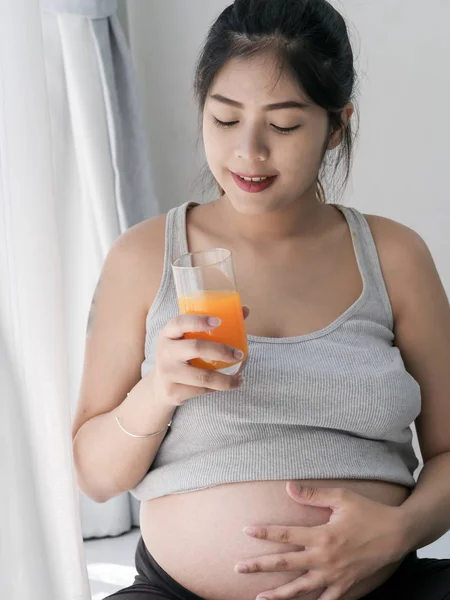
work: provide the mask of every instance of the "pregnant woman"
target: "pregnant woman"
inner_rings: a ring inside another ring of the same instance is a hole
[[[129,490],[141,501],[141,535],[136,552],[137,576],[133,585],[110,596],[119,600],[182,599],[234,600],[277,599],[330,600],[442,600],[450,598],[450,560],[419,559],[415,551],[441,537],[450,527],[450,306],[429,251],[420,235],[398,222],[327,202],[321,176],[331,167],[332,186],[339,187],[349,176],[354,138],[355,76],[352,51],[343,17],[325,0],[235,0],[212,25],[197,64],[195,83],[207,162],[219,190],[218,198],[206,204],[185,201],[165,215],[143,221],[120,236],[105,259],[90,318],[81,388],[73,429],[74,455],[80,489],[100,503]],[[196,367],[188,362],[195,358],[232,362],[241,359],[236,349],[211,341],[184,339],[184,333],[209,331],[218,326],[214,315],[179,315],[171,264],[181,254],[217,247],[231,250],[248,333],[249,355],[239,375],[229,375]],[[412,443],[411,423],[416,425],[424,466],[417,482],[413,476],[418,464]]]

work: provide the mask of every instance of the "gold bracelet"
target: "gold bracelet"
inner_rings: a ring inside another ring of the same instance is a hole
[[[124,429],[124,428],[120,422],[119,418],[117,415],[115,418],[119,426],[122,430],[123,431],[130,436],[136,438],[147,438],[158,435],[159,434],[166,430],[171,425],[172,421],[170,421],[168,425],[162,429],[154,433],[146,435],[136,435],[131,433]]]
[[[118,415],[117,417],[116,415],[115,419],[122,431],[128,435],[135,438],[147,438],[155,436],[161,433],[171,426],[172,422],[172,420],[162,429],[154,433],[153,433],[146,435],[136,435],[129,432],[125,429],[124,428],[120,422]],[[129,396],[129,393],[126,395]]]

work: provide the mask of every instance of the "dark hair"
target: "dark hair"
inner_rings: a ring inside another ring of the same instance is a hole
[[[194,82],[194,94],[200,110],[200,127],[207,95],[219,70],[232,58],[248,58],[273,50],[280,66],[280,74],[287,69],[310,100],[327,111],[329,120],[330,132],[343,127],[341,119],[342,110],[347,102],[354,101],[356,75],[352,50],[344,18],[325,0],[237,0],[224,10],[210,28],[206,41],[197,61]],[[355,137],[349,120],[340,145],[330,153],[336,157],[331,185],[336,185],[336,173],[340,164],[344,161],[344,174],[340,189],[344,190],[350,175]],[[317,181],[317,197],[322,202],[327,202],[320,176]],[[321,166],[321,174],[325,172],[329,162],[325,158]],[[220,194],[224,193],[216,181]],[[327,143],[322,153],[325,157]],[[206,164],[204,169],[211,174]]]

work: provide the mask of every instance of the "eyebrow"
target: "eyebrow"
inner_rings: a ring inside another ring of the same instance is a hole
[[[264,106],[263,109],[266,111],[293,108],[298,108],[302,110],[306,110],[311,107],[311,104],[294,100],[290,100],[288,101],[280,102]],[[244,108],[243,104],[237,101],[230,99],[219,94],[215,94],[210,96],[211,98],[228,105],[233,106],[239,108]]]

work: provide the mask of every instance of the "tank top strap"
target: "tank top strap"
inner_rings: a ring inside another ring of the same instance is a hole
[[[161,306],[172,306],[175,312],[178,310],[172,271],[172,262],[177,258],[188,251],[186,231],[186,213],[190,205],[198,204],[194,202],[187,202],[169,210],[166,215],[165,232],[164,263],[159,289],[149,310],[147,317],[148,322],[162,326],[166,323],[158,321],[161,316],[160,311]]]
[[[188,247],[186,229],[186,214],[190,207],[196,206],[199,203],[188,201],[181,205],[174,207],[167,213],[166,222],[165,247],[165,265],[164,270],[169,269],[172,262],[180,256],[188,252]]]
[[[349,225],[356,257],[364,283],[367,288],[366,292],[373,302],[377,297],[387,318],[388,327],[392,330],[393,326],[393,318],[392,309],[382,271],[378,254],[372,232],[366,219],[363,214],[353,207],[348,207],[341,205],[335,205],[345,216]]]

